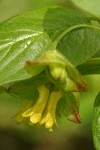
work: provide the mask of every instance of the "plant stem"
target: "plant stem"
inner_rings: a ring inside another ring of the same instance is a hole
[[[56,49],[58,44],[63,37],[70,32],[77,29],[84,28],[88,28],[98,30],[100,30],[100,28],[96,26],[84,24],[78,24],[80,25],[76,25],[71,27],[67,29],[63,32],[61,34],[54,42],[52,48],[53,49],[55,50]]]

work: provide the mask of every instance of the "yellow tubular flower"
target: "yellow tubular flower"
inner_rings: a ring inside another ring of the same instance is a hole
[[[63,95],[61,91],[53,91],[50,96],[48,101],[47,106],[42,119],[40,123],[41,124],[45,124],[45,127],[50,129],[51,131],[52,129],[53,124],[55,124],[57,125],[56,118],[56,109],[58,101],[60,100]]]
[[[34,104],[29,107],[27,107],[29,108],[24,110],[26,111],[21,111],[20,114],[20,118],[29,118],[30,122],[31,123],[35,124],[40,122],[42,114],[44,110],[48,99],[49,93],[48,87],[47,89],[44,85],[40,86],[38,88],[39,93],[39,97],[35,104]]]

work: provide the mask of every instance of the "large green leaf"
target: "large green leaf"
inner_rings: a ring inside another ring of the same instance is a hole
[[[94,142],[96,149],[96,150],[100,150],[100,91],[96,98],[94,106],[94,111],[93,124],[93,134]]]
[[[90,20],[86,17],[75,11],[64,8],[56,7],[52,7],[50,8],[45,8],[26,13],[15,17],[1,24],[0,25],[0,85],[1,85],[15,81],[17,81],[27,79],[31,77],[25,70],[24,67],[26,61],[29,60],[39,60],[40,58],[46,51],[51,50],[54,43],[65,30],[71,31],[68,29],[72,28],[73,30],[73,31],[67,33],[67,35],[61,41],[57,48],[58,48],[59,51],[75,65],[78,65],[84,62],[98,52],[100,48],[100,33],[99,29],[86,28],[83,24],[90,24]],[[77,26],[81,24],[83,28]],[[74,27],[75,26],[79,28],[77,29],[76,27],[74,31]]]
[[[84,63],[85,62],[90,58],[96,53],[98,52],[99,55],[100,51],[100,30],[98,30],[98,31],[94,29],[95,30],[87,28],[81,28],[83,29],[79,29],[72,31],[63,38],[62,39],[58,45],[58,47],[62,53],[64,55],[76,66],[77,66]]]
[[[84,17],[81,19],[82,16],[72,11],[60,8],[49,8],[51,9],[46,8],[48,9],[43,9],[27,13],[23,15],[18,16],[8,21],[1,24],[0,27],[0,36],[1,34],[0,43],[0,84],[1,84],[17,80],[28,78],[30,77],[26,72],[24,69],[24,65],[26,60],[30,59],[31,60],[37,59],[43,52],[49,50],[53,40],[61,33],[56,34],[58,33],[56,32],[61,32],[66,26],[66,28],[79,23],[79,22],[84,23],[83,19],[84,21],[85,19],[87,23],[89,21]],[[77,19],[73,23],[73,20],[69,20],[70,18],[69,14]],[[47,34],[47,30],[50,34],[51,32],[51,37]],[[65,19],[66,17],[66,22],[62,23]]]
[[[81,9],[96,16],[100,18],[100,0],[71,0],[73,3]]]

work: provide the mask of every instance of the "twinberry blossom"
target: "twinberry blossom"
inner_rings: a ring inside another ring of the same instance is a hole
[[[64,114],[68,120],[69,120],[73,121],[77,123],[80,123],[79,109],[79,93],[87,90],[87,86],[82,76],[76,68],[66,59],[59,53],[55,50],[53,51],[49,51],[42,56],[39,61],[27,61],[25,67],[28,73],[35,77],[39,75],[44,74],[45,78],[47,79],[46,82],[42,82],[38,85],[36,87],[38,91],[38,97],[35,101],[33,96],[33,100],[27,100],[27,101],[16,116],[16,119],[18,123],[23,122],[27,122],[27,123],[32,125],[36,124],[40,124],[40,125],[44,124],[46,128],[52,130],[54,124],[58,126],[57,121],[57,112]]]
[[[45,127],[51,129],[52,129],[53,124],[56,124],[57,126],[56,117],[56,111],[57,103],[63,95],[64,94],[60,91],[58,91],[56,90],[50,93],[49,92],[48,88],[46,86],[42,85],[38,87],[39,96],[35,103],[32,102],[34,101],[29,101],[29,102],[27,101],[23,106],[20,111],[16,116],[16,119],[18,123],[20,123],[24,121],[28,121],[28,123],[32,125],[33,124],[45,124]]]
[[[31,99],[29,102],[29,100],[25,102],[19,113],[17,114],[16,119],[18,123],[22,122],[22,121],[27,119],[28,117],[28,121],[31,123],[36,123],[40,122],[42,113],[43,113],[44,109],[48,99],[49,94],[49,90],[43,85],[44,86],[40,86],[38,87],[39,97],[35,104],[34,103]]]
[[[30,122],[34,124],[39,123],[40,123],[42,115],[46,105],[49,95],[49,91],[44,85],[39,87],[38,86],[39,96],[39,97],[35,104],[29,109],[23,113],[22,114],[23,117],[29,117]]]
[[[63,94],[61,91],[53,91],[50,96],[48,102],[46,109],[44,113],[41,121],[40,124],[45,124],[45,127],[51,129],[52,130],[53,123],[54,124],[58,125],[57,124],[56,117],[56,109],[58,101],[62,98]]]

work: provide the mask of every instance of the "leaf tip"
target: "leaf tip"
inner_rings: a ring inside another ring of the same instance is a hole
[[[67,117],[67,119],[73,122],[81,124],[79,123],[81,123],[80,116],[76,111],[75,113]]]

